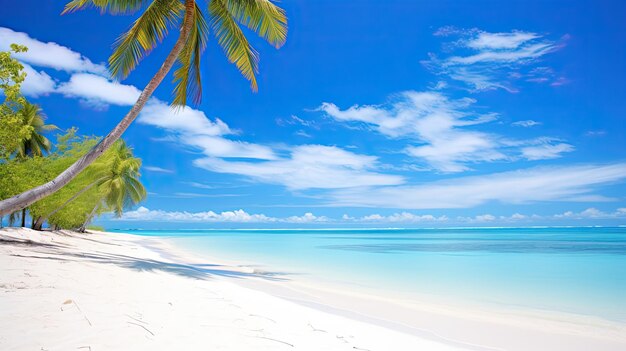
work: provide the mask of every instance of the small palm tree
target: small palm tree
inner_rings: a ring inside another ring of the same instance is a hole
[[[59,128],[54,125],[48,125],[44,123],[46,118],[39,105],[25,102],[18,113],[22,119],[22,125],[32,128],[30,135],[20,141],[20,143],[16,151],[16,156],[21,158],[26,157],[41,156],[51,150],[51,142],[43,135],[45,133]]]
[[[162,65],[146,86],[128,113],[100,143],[51,181],[8,199],[0,201],[0,216],[23,208],[44,197],[54,193],[70,181],[102,154],[118,139],[135,119],[155,90],[177,62],[179,67],[174,73],[175,85],[173,105],[184,106],[189,95],[195,103],[200,102],[202,94],[200,67],[201,58],[207,42],[210,28],[228,58],[251,83],[252,90],[257,91],[256,74],[258,70],[258,53],[249,43],[241,27],[247,27],[277,48],[285,43],[287,32],[287,19],[284,11],[269,0],[72,0],[65,6],[64,14],[91,7],[113,14],[126,14],[145,9],[129,30],[120,36],[109,59],[110,70],[113,76],[121,79],[126,77],[146,55],[150,53],[167,35],[170,29],[177,28],[180,34]],[[208,16],[202,11],[202,2],[206,5]]]
[[[17,112],[18,115],[21,119],[22,126],[30,128],[30,133],[20,141],[15,152],[16,157],[21,158],[39,156],[43,156],[44,153],[48,153],[51,149],[51,142],[43,134],[59,128],[54,125],[45,125],[46,118],[40,106],[29,102],[25,101]],[[26,214],[26,208],[22,208],[21,213],[21,226],[25,228]]]
[[[98,186],[103,194],[103,201],[107,206],[118,217],[122,216],[123,210],[140,202],[146,198],[146,190],[139,180],[140,174],[141,160],[133,156],[132,148],[128,147],[122,139],[116,143],[112,165],[109,170],[106,179]]]
[[[146,190],[139,180],[140,174],[141,160],[133,155],[132,148],[128,147],[123,140],[118,140],[109,151],[106,155],[90,168],[90,176],[96,179],[80,190],[56,209],[47,215],[38,219],[33,227],[39,230],[47,219],[51,217],[64,208],[73,201],[94,187],[97,187],[101,197],[87,218],[81,229],[85,227],[103,204],[119,218],[125,209],[140,202],[146,198]]]

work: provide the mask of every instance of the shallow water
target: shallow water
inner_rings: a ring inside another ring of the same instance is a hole
[[[264,265],[267,269],[303,274],[309,277],[348,283],[406,295],[434,296],[443,300],[447,299],[590,315],[626,323],[626,228],[482,228],[478,229],[421,229],[313,230],[200,230],[158,231],[126,230],[122,232],[140,235],[171,237],[178,244],[197,253],[241,263]]]

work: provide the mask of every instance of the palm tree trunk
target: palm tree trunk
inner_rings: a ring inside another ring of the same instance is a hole
[[[25,227],[26,208],[22,208],[21,213],[21,227]]]
[[[36,218],[38,219],[34,219],[33,217],[33,224],[31,227],[31,229],[37,230],[41,230],[41,227],[43,227],[43,221],[41,220],[41,216],[40,216]]]
[[[96,213],[97,209],[100,207],[100,203],[98,203],[93,209],[89,216],[88,216],[83,224],[78,230],[79,232],[83,233],[86,231],[86,227],[91,221]]]
[[[66,201],[60,206],[48,214],[49,215],[39,217],[37,221],[36,226],[38,226],[40,230],[42,228],[41,227],[46,220],[55,214],[66,206],[71,202],[87,191],[89,190],[99,182],[103,179],[98,179],[83,188]]]
[[[57,191],[69,182],[101,155],[118,139],[136,118],[153,93],[171,69],[184,46],[189,36],[193,21],[195,5],[195,0],[185,0],[185,14],[183,24],[180,31],[180,35],[175,44],[162,65],[146,86],[131,109],[122,120],[108,135],[86,154],[51,181],[7,199],[0,201],[0,216],[24,208],[33,203]]]

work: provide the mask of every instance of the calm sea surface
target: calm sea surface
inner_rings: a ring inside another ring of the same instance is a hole
[[[149,236],[171,237],[179,245],[198,253],[242,263],[262,265],[265,269],[348,283],[396,293],[426,295],[484,303],[591,315],[626,323],[626,228],[560,228],[490,229],[426,229],[284,230],[189,230],[171,231],[124,230],[123,232]]]

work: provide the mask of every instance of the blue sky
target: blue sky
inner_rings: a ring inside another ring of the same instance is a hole
[[[259,93],[252,93],[246,80],[228,63],[214,39],[206,50],[202,71],[204,89],[203,102],[176,114],[167,105],[172,93],[171,76],[163,83],[148,106],[124,136],[143,160],[142,180],[150,192],[147,200],[120,220],[100,219],[107,227],[220,227],[367,226],[402,227],[532,225],[619,225],[626,219],[626,122],[625,58],[626,30],[622,17],[624,2],[546,1],[283,1],[289,20],[288,42],[278,50],[249,35],[260,54]],[[119,121],[163,59],[175,38],[171,36],[125,80],[117,83],[108,79],[105,64],[115,38],[129,26],[134,17],[102,15],[95,9],[60,17],[63,2],[23,1],[6,4],[0,16],[0,50],[16,41],[32,48],[21,58],[30,74],[23,91],[43,107],[51,122],[65,129],[76,125],[82,134],[104,135]]]

